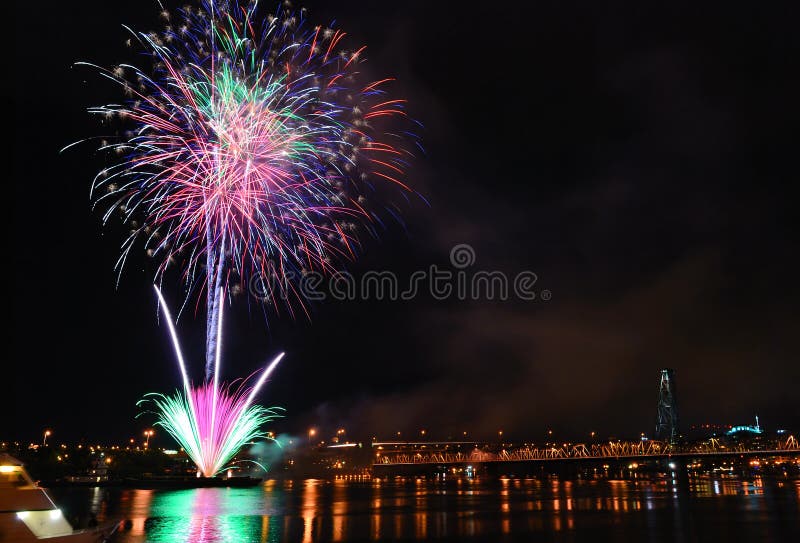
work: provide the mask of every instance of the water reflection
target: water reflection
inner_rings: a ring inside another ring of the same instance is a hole
[[[343,480],[334,481],[333,501],[332,505],[333,527],[332,541],[337,542],[346,540],[347,522],[347,507],[348,501],[346,495],[346,488],[347,482]]]
[[[302,539],[303,543],[309,543],[313,541],[312,535],[314,519],[316,518],[316,508],[318,497],[318,487],[319,481],[313,479],[304,481],[303,503],[302,508],[303,530],[303,535]]]
[[[131,506],[127,518],[130,519],[130,534],[134,537],[139,538],[143,541],[145,537],[145,523],[150,513],[150,507],[154,491],[150,490],[141,490],[131,493],[126,493],[123,497],[123,502],[130,501]]]
[[[382,502],[379,496],[372,501],[372,513],[370,517],[370,538],[372,541],[376,541],[380,539],[381,523],[381,515],[380,511]],[[375,488],[377,493],[380,489],[380,484]]]
[[[376,481],[266,481],[261,487],[246,489],[203,489],[170,491],[91,489],[71,490],[68,497],[99,517],[123,516],[128,522],[115,540],[121,543],[167,542],[172,543],[261,543],[371,540],[376,541],[412,540],[425,541],[434,539],[528,541],[535,535],[559,533],[558,539],[625,540],[692,540],[702,536],[725,541],[775,541],[798,540],[797,513],[800,509],[800,481],[792,479],[742,478],[726,476],[698,476],[678,484],[671,478],[604,479],[506,478],[495,480],[445,480],[403,479]]]

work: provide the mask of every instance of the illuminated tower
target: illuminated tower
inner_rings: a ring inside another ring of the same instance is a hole
[[[656,431],[656,438],[666,440],[673,444],[676,441],[679,433],[678,428],[678,416],[677,399],[673,369],[663,369],[660,371]]]

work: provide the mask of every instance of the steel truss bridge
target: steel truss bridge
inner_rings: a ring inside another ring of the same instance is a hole
[[[374,466],[382,466],[422,464],[445,464],[577,460],[588,459],[607,460],[638,458],[723,456],[734,455],[778,455],[788,453],[800,453],[800,442],[792,435],[787,438],[761,442],[758,448],[742,444],[723,444],[717,438],[689,445],[673,445],[666,442],[653,440],[639,441],[612,441],[588,445],[584,443],[540,446],[525,445],[505,448],[498,445],[475,446],[470,452],[446,450],[453,444],[444,443],[372,444],[379,447],[374,460]],[[393,445],[392,450],[385,450],[384,445]]]

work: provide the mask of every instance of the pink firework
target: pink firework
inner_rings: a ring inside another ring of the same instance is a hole
[[[105,208],[105,220],[118,213],[130,228],[118,265],[122,267],[134,247],[143,247],[157,262],[157,283],[169,268],[179,268],[190,291],[205,289],[210,314],[217,314],[216,292],[230,293],[230,287],[258,276],[273,288],[271,303],[287,300],[303,303],[295,284],[307,270],[329,272],[358,255],[360,234],[374,235],[382,215],[397,216],[394,206],[392,193],[404,198],[411,191],[402,179],[416,139],[409,130],[414,124],[404,111],[406,101],[388,95],[394,79],[371,80],[364,74],[364,48],[345,48],[346,34],[338,29],[310,25],[303,13],[280,9],[275,15],[257,15],[257,3],[222,0],[205,0],[199,9],[183,9],[161,33],[133,33],[153,61],[150,73],[126,64],[100,73],[123,86],[128,101],[90,109],[107,119],[118,119],[127,129],[123,138],[106,142],[101,149],[109,152],[113,163],[98,174],[92,190],[97,205]]]
[[[304,10],[294,11],[281,7],[273,14],[259,14],[257,1],[201,0],[198,7],[183,7],[175,16],[165,11],[166,27],[162,32],[132,33],[131,44],[140,46],[153,63],[149,71],[126,64],[99,71],[124,89],[125,102],[90,109],[107,121],[118,120],[124,131],[120,137],[103,141],[101,148],[111,161],[94,179],[92,194],[95,205],[105,209],[104,222],[118,214],[131,233],[123,243],[118,265],[121,269],[134,248],[141,247],[156,261],[156,283],[161,283],[168,270],[178,270],[188,292],[206,300],[205,384],[196,387],[191,384],[166,303],[157,288],[185,385],[175,396],[149,395],[157,410],[160,424],[186,449],[204,476],[216,475],[246,441],[263,436],[259,426],[277,413],[252,404],[255,397],[282,354],[265,369],[255,385],[232,388],[219,383],[223,304],[239,287],[255,279],[268,286],[273,305],[284,302],[291,313],[294,301],[305,307],[295,285],[308,270],[330,272],[358,254],[362,235],[375,235],[384,215],[397,216],[393,199],[406,197],[411,191],[402,178],[416,140],[403,100],[390,96],[393,78],[375,80],[365,76],[364,47],[350,48],[342,30],[308,23]]]

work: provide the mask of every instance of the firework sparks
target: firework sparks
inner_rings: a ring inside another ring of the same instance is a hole
[[[360,231],[374,235],[381,211],[369,207],[374,195],[391,190],[410,191],[402,179],[410,154],[404,143],[415,138],[388,121],[392,117],[408,122],[404,101],[387,95],[393,78],[371,81],[363,74],[364,48],[344,50],[345,32],[308,24],[303,11],[294,12],[281,8],[274,16],[257,16],[257,2],[242,5],[228,0],[204,0],[199,9],[179,9],[179,22],[158,33],[132,33],[154,62],[151,72],[126,64],[100,72],[123,87],[129,101],[90,109],[104,118],[118,118],[130,127],[125,136],[102,145],[113,161],[95,179],[92,192],[95,203],[105,209],[104,221],[118,213],[131,228],[117,265],[121,268],[134,248],[142,246],[157,262],[157,283],[169,267],[180,267],[190,291],[205,290],[212,321],[218,313],[217,292],[254,276],[268,279],[274,289],[271,304],[288,299],[301,302],[293,284],[304,270],[334,271],[337,264],[357,256]],[[209,376],[214,362],[214,334],[209,334],[206,363]]]
[[[227,296],[254,277],[269,285],[268,301],[277,308],[282,301],[293,314],[293,300],[305,308],[295,284],[307,270],[331,272],[358,254],[360,235],[375,235],[384,211],[396,218],[394,205],[370,205],[395,192],[405,197],[411,189],[402,181],[412,145],[418,145],[412,132],[393,123],[414,123],[404,112],[405,101],[388,95],[394,79],[369,80],[363,72],[364,48],[345,49],[345,33],[338,29],[310,25],[303,10],[292,12],[285,2],[274,15],[259,14],[257,1],[202,0],[197,7],[184,7],[175,14],[163,9],[164,31],[147,33],[132,32],[128,44],[140,47],[153,61],[149,71],[126,63],[107,70],[84,62],[122,87],[126,101],[89,109],[106,123],[117,120],[127,128],[119,137],[102,139],[101,148],[111,161],[94,179],[91,196],[95,204],[104,210],[103,223],[118,214],[130,229],[117,264],[120,272],[134,248],[143,248],[156,262],[156,283],[161,283],[169,270],[178,269],[188,293],[206,297],[205,384],[194,387],[190,381],[171,316],[160,290],[155,289],[165,315],[183,380],[183,389],[172,396],[148,395],[163,427],[183,446],[205,477],[217,474],[246,441],[263,436],[259,428],[277,412],[253,404],[256,395],[283,355],[276,357],[251,388],[244,383],[235,388],[220,382],[223,307]]]
[[[188,394],[184,391],[177,391],[171,396],[154,393],[148,394],[139,404],[150,402],[155,408],[156,424],[164,428],[186,452],[203,476],[211,477],[221,472],[238,451],[246,444],[254,440],[267,438],[267,434],[260,428],[267,422],[279,416],[280,408],[265,408],[259,405],[248,404],[245,400],[251,389],[241,386],[233,390],[229,387],[215,389],[210,384],[189,390]],[[209,412],[212,403],[222,415],[218,421]]]
[[[155,393],[148,394],[138,404],[152,403],[157,420],[156,424],[164,428],[179,444],[196,464],[199,473],[206,477],[213,477],[222,470],[242,446],[253,440],[268,437],[261,429],[264,424],[280,415],[281,408],[267,408],[254,404],[254,399],[285,354],[281,352],[262,372],[254,386],[247,386],[250,378],[243,380],[235,389],[232,385],[220,384],[219,375],[221,357],[222,311],[219,316],[218,338],[214,376],[212,381],[198,387],[193,387],[187,373],[182,351],[169,309],[159,289],[154,287],[166,319],[175,354],[181,371],[183,389],[171,396]]]

